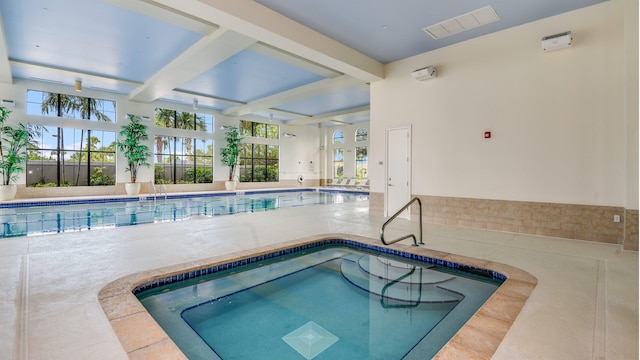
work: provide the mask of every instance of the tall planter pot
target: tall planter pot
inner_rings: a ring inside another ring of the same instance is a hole
[[[116,144],[119,151],[123,153],[127,160],[127,166],[126,171],[130,172],[131,179],[131,183],[125,183],[125,189],[128,195],[137,195],[140,191],[140,184],[136,181],[138,173],[138,169],[142,166],[150,167],[150,164],[146,160],[153,155],[148,146],[143,143],[148,140],[147,126],[141,122],[141,118],[133,115],[128,115],[129,124],[123,125],[119,134],[123,140],[117,140]]]
[[[125,189],[127,194],[130,195],[136,195],[140,193],[141,187],[141,183],[131,183],[127,182],[129,183],[125,183]]]
[[[16,194],[17,190],[17,185],[15,184],[11,184],[9,185],[0,185],[0,201],[7,201],[15,199]]]
[[[228,191],[234,191],[236,188],[237,182],[234,180],[226,181],[225,182],[225,189]]]

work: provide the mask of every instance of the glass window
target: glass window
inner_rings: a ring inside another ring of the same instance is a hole
[[[155,154],[154,181],[158,184],[165,183],[176,184],[213,183],[213,139],[197,139],[167,136],[155,136]]]
[[[175,183],[178,184],[185,183],[189,183],[187,176],[187,169],[192,168],[194,163],[192,153],[193,144],[193,140],[188,138],[176,137],[175,140],[175,162],[174,160],[176,177]]]
[[[239,176],[241,182],[275,182],[279,181],[279,146],[275,145],[260,144],[246,143],[242,143],[239,161]]]
[[[368,132],[366,128],[359,128],[358,130],[357,128],[355,140],[358,141],[366,141],[368,136]]]
[[[97,121],[113,122],[116,113],[115,109],[116,107],[115,101],[62,94],[32,90],[27,90],[27,113],[31,115],[40,115]]]
[[[356,179],[359,180],[366,179],[368,176],[367,170],[368,164],[367,147],[356,147]]]
[[[175,177],[174,170],[174,152],[173,150],[175,146],[174,141],[174,137],[164,136],[155,136],[155,149],[154,154],[155,158],[154,171],[154,182],[157,184],[170,183],[170,184],[174,183]]]
[[[277,125],[267,125],[267,138],[270,139],[279,139],[279,126]]]
[[[247,136],[259,138],[275,139],[279,139],[279,126],[277,125],[260,123],[241,120],[240,123],[240,127],[239,131],[241,136]]]
[[[44,186],[86,186],[115,185],[116,132],[96,130],[53,127],[39,127],[28,147],[28,157],[26,169],[26,180],[27,186],[37,187]]]
[[[334,149],[333,160],[333,178],[336,179],[342,180],[344,178],[344,174],[343,170],[344,166],[344,149],[340,148],[336,148],[338,149]]]
[[[344,136],[342,131],[340,130],[339,130],[335,132],[333,136],[333,144],[343,144],[344,142]]]
[[[190,182],[197,183],[213,183],[213,139],[196,139],[195,142],[196,148],[194,154],[194,166],[191,170],[187,172],[187,176]]]
[[[192,130],[206,132],[213,132],[213,115],[188,112],[182,112],[170,109],[155,108],[154,118],[156,127],[171,128],[186,130]]]

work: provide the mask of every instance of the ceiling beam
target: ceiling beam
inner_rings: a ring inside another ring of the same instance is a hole
[[[154,2],[200,18],[204,20],[232,30],[300,57],[361,80],[366,83],[382,79],[384,75],[383,64],[365,55],[284,16],[252,0],[203,0],[195,1],[173,0],[149,0]]]
[[[221,28],[200,40],[147,80],[143,85],[132,92],[128,100],[147,103],[151,102],[174,90],[181,85],[208,70],[232,56],[254,44],[256,40],[227,29]]]
[[[342,122],[350,118],[368,115],[370,114],[370,105],[364,106],[348,109],[332,112],[321,114],[306,118],[303,117],[290,120],[285,123],[288,125],[306,125],[318,123],[323,122],[329,122],[334,120]]]
[[[351,77],[347,75],[343,75],[339,77],[331,79],[325,79],[321,80],[276,94],[253,101],[241,106],[231,108],[224,111],[224,115],[233,116],[240,116],[279,106],[284,104],[291,103],[315,96],[321,95],[328,92],[359,85],[363,81]]]
[[[13,82],[12,74],[10,65],[8,52],[4,27],[1,14],[0,15],[0,83],[12,84]]]
[[[208,94],[204,94],[199,92],[188,91],[183,89],[175,89],[171,92],[173,93],[181,95],[194,96],[192,97],[205,98],[210,99],[219,102],[229,104],[236,106],[244,105],[246,103],[233,100],[226,99],[219,97],[213,96]]]
[[[48,65],[39,64],[16,60],[10,60],[9,64],[14,67],[19,67],[34,70],[38,72],[42,72],[46,71],[51,81],[55,82],[55,76],[51,76],[51,74],[57,74],[69,79],[71,85],[73,83],[75,77],[82,76],[83,80],[94,79],[99,81],[104,80],[108,80],[125,85],[137,87],[143,85],[143,83],[126,79],[119,78],[103,74],[87,72]],[[66,83],[61,81],[60,83]]]

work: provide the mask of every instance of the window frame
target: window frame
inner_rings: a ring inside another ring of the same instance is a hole
[[[280,145],[274,144],[247,142],[241,143],[241,149],[238,168],[239,172],[239,181],[247,183],[250,182],[279,182],[280,176],[279,168],[280,162]],[[261,177],[257,176],[258,170],[264,168],[264,175]],[[256,154],[261,154],[261,147],[264,147],[264,157],[257,157]],[[269,171],[269,166],[274,166],[276,171]],[[275,179],[270,177],[271,173],[275,174]]]
[[[361,146],[356,146],[355,151],[355,167],[356,179],[359,180],[368,179],[368,146],[365,145]],[[360,154],[360,149],[364,149],[364,160],[359,160],[358,158]],[[364,176],[360,173],[364,171]]]
[[[26,174],[26,187],[46,186],[53,183],[56,187],[79,186],[115,186],[116,172],[117,165],[116,161],[117,153],[115,143],[117,135],[115,131],[55,126],[47,127],[43,126],[40,132],[40,139],[28,144],[27,148],[28,158],[25,166]],[[105,134],[111,134],[106,137],[112,139],[112,143],[102,147],[102,149],[92,149],[91,139],[97,137],[91,135],[97,132],[102,134],[101,140],[105,139]],[[44,161],[55,161],[56,167],[55,181],[46,181],[50,179],[45,176],[45,166]],[[80,132],[80,149],[70,148],[64,144],[65,135],[72,133],[72,144],[76,144],[76,134]],[[56,138],[56,146],[46,147],[44,139],[45,133],[51,133],[54,129],[57,135],[50,135]],[[95,171],[99,168],[105,168],[107,164],[112,164],[111,170],[105,174],[103,170]],[[70,166],[70,160],[72,167],[71,182],[66,174],[66,170]],[[102,155],[103,160],[96,160],[94,155]],[[30,181],[32,177],[40,175],[37,181]],[[49,153],[49,159],[44,158],[43,153]],[[77,173],[73,164],[78,164]],[[86,170],[86,174],[81,171],[84,166]],[[37,156],[41,159],[28,159]],[[104,161],[110,157],[113,161]],[[95,166],[96,162],[104,166]],[[87,181],[80,183],[80,178]],[[112,145],[112,150],[104,150],[110,148]]]
[[[340,180],[344,179],[344,168],[345,162],[344,160],[345,148],[334,148],[332,154],[332,175],[334,179]],[[338,155],[339,153],[342,159],[337,159]]]
[[[214,182],[214,167],[213,139],[198,137],[190,137],[171,135],[156,134],[154,137],[154,149],[153,153],[154,159],[154,182],[158,184],[209,184]],[[199,178],[204,178],[209,181],[198,182]],[[160,152],[158,151],[160,143],[163,144]],[[169,171],[170,176],[167,176],[167,168]],[[198,146],[202,142],[202,147]],[[200,154],[197,152],[204,150]]]

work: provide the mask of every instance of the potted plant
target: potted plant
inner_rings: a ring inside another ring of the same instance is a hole
[[[117,140],[117,149],[124,154],[128,163],[126,170],[130,173],[131,178],[131,182],[125,184],[126,194],[133,195],[139,194],[141,184],[136,182],[139,168],[142,166],[151,167],[147,160],[152,154],[149,147],[142,142],[148,140],[147,126],[141,123],[140,117],[132,115],[128,115],[130,123],[122,126],[119,135],[125,139],[123,141]]]
[[[225,183],[225,188],[228,190],[235,190],[236,184],[234,177],[236,168],[237,168],[240,151],[240,144],[243,138],[239,137],[238,127],[228,127],[225,132],[225,139],[227,146],[221,149],[221,163],[229,168],[229,174],[228,179]]]
[[[12,111],[4,107],[0,106],[0,173],[2,176],[2,184],[0,187],[0,201],[10,200],[15,198],[17,187],[15,182],[19,173],[23,172],[27,161],[27,154],[25,150],[28,140],[28,132],[24,124],[20,123],[17,128],[5,125],[5,123]]]

